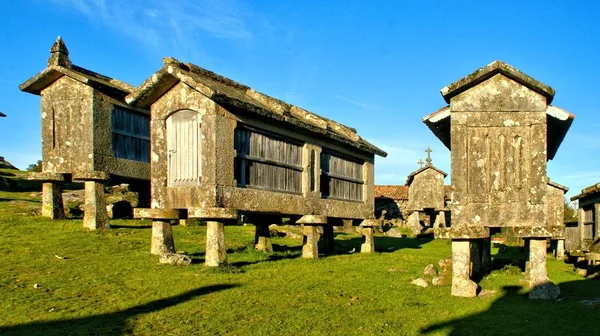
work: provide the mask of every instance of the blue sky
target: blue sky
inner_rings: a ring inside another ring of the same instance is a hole
[[[22,169],[41,158],[39,97],[18,91],[18,85],[45,68],[51,44],[61,34],[69,49],[71,60],[76,64],[137,86],[160,67],[162,58],[168,56],[196,64],[250,86],[259,91],[356,128],[362,137],[386,150],[389,157],[376,160],[376,184],[403,184],[407,175],[418,167],[415,161],[425,157],[424,149],[431,145],[434,164],[449,173],[449,152],[422,122],[420,118],[446,105],[438,91],[444,86],[497,59],[504,61],[557,90],[553,104],[575,114],[576,118],[554,160],[548,163],[548,175],[555,181],[571,188],[569,195],[574,195],[586,186],[600,181],[600,144],[596,81],[600,76],[598,57],[600,42],[600,1],[339,1],[134,0],[124,1],[101,0],[7,0],[0,3],[1,30],[0,35],[0,110],[9,116],[0,120],[0,154]]]

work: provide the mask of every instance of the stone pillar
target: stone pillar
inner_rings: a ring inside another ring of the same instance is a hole
[[[334,234],[333,225],[328,224],[323,226],[323,232],[322,236],[323,244],[323,249],[325,253],[333,253],[335,248]]]
[[[365,219],[360,225],[362,228],[362,238],[361,253],[375,253],[374,236],[374,227],[381,227],[383,221],[375,219]]]
[[[255,224],[255,249],[259,251],[268,252],[272,252],[273,250],[271,240],[271,236],[269,226],[268,224]]]
[[[477,294],[478,285],[469,278],[471,259],[471,249],[469,240],[452,240],[452,265],[453,269],[452,286],[451,294],[454,296],[465,297],[475,297]]]
[[[318,259],[318,233],[316,225],[311,225],[305,224],[303,227],[303,242],[302,257],[309,259]]]
[[[556,258],[559,260],[564,260],[565,256],[565,239],[559,239],[557,240],[556,241]]]
[[[371,253],[375,252],[374,237],[374,231],[373,227],[368,227],[364,226],[366,227],[362,227],[362,236],[361,253]]]
[[[47,217],[51,219],[65,219],[65,214],[62,195],[62,191],[63,189],[61,183],[49,182],[42,182],[42,205],[41,214],[43,217]]]
[[[153,220],[152,225],[151,250],[151,254],[155,255],[159,255],[162,253],[175,253],[175,249],[173,235],[170,220]]]
[[[492,270],[491,246],[491,237],[487,237],[482,239],[481,251],[482,259],[483,273],[484,275],[489,274]]]
[[[546,264],[546,238],[530,238],[529,241],[529,278],[528,276],[530,290],[529,295],[529,299],[555,300],[560,294],[560,289],[548,279]]]
[[[320,215],[305,215],[296,221],[296,224],[303,224],[303,250],[302,257],[310,259],[318,259],[318,241],[319,237],[317,229],[317,226],[322,225],[327,225],[327,217]]]
[[[85,188],[85,200],[84,211],[83,226],[88,229],[92,230],[109,228],[109,221],[106,206],[103,183],[95,180],[87,180],[84,182]]]
[[[206,222],[207,228],[206,246],[205,259],[205,265],[211,267],[216,267],[227,263],[227,257],[225,240],[224,225],[223,221],[217,221],[211,220]]]
[[[470,278],[476,281],[482,280],[483,276],[482,249],[482,239],[474,239],[470,241],[470,255],[471,263]]]

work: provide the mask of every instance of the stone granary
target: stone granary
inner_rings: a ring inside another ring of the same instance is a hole
[[[47,68],[24,83],[19,87],[23,91],[41,96],[42,158],[42,172],[30,177],[43,182],[42,215],[51,218],[63,218],[62,183],[70,180],[83,181],[85,186],[85,203],[83,225],[89,229],[105,228],[109,226],[104,194],[103,183],[110,178],[114,181],[126,181],[131,183],[132,188],[140,192],[140,200],[149,199],[149,156],[150,152],[149,129],[149,111],[127,105],[124,98],[135,88],[127,84],[72,64],[64,41],[59,37],[51,48]]]
[[[317,258],[317,226],[322,226],[328,239],[333,239],[333,225],[343,225],[342,220],[362,221],[364,237],[363,252],[373,251],[373,226],[377,224],[373,217],[374,154],[385,156],[385,152],[365,141],[353,129],[255,91],[246,86],[189,63],[184,64],[172,58],[165,58],[163,67],[125,99],[134,107],[151,110],[152,153],[151,182],[152,196],[151,209],[135,209],[136,217],[153,219],[152,253],[173,252],[170,221],[178,218],[199,219],[207,222],[206,266],[216,266],[227,261],[223,225],[242,219],[257,226],[257,248],[269,250],[270,244],[268,224],[280,223],[284,217],[291,222],[304,225],[303,258]]]
[[[564,259],[565,255],[565,250],[566,230],[564,218],[564,210],[565,194],[570,189],[565,186],[559,184],[548,180],[547,187],[547,213],[548,226],[560,226],[565,227],[563,235],[556,235],[552,237],[552,245],[556,259]]]
[[[433,166],[430,154],[432,150],[428,148],[426,162],[424,166],[413,172],[407,177],[406,184],[409,190],[407,209],[409,213],[408,218],[408,226],[412,228],[445,227],[446,223],[444,212],[446,208],[446,199],[444,183],[444,179],[448,174]]]
[[[585,258],[589,261],[597,262],[600,261],[600,182],[583,189],[581,193],[571,198],[572,201],[578,200],[578,226],[567,231],[567,239],[573,242],[568,246],[570,250],[579,250],[585,253]]]
[[[451,167],[453,198],[449,206],[451,213],[452,227],[447,229],[436,229],[436,236],[452,239],[453,267],[452,295],[474,297],[479,287],[469,277],[478,278],[490,264],[490,234],[504,228],[514,230],[514,236],[525,238],[528,249],[528,276],[530,287],[529,297],[533,299],[550,299],[559,295],[559,289],[547,278],[546,263],[546,239],[563,235],[564,228],[548,221],[546,162],[554,157],[575,116],[550,104],[554,96],[553,89],[500,61],[496,61],[441,89],[442,95],[449,105],[423,118],[424,122],[451,152]]]

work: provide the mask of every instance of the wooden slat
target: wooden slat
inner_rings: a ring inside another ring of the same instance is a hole
[[[115,106],[113,111],[111,120],[112,126],[112,137],[113,155],[118,158],[140,161],[145,162],[149,162],[150,150],[150,138],[149,134],[150,124],[149,116],[125,109],[121,107]]]
[[[345,200],[359,201],[363,201],[363,186],[364,182],[363,175],[363,164],[328,152],[323,152],[321,156],[321,191],[322,197]]]

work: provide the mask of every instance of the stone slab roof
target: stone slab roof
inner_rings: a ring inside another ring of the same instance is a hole
[[[183,63],[173,58],[165,58],[163,67],[144,82],[141,86],[126,97],[127,102],[135,107],[147,108],[180,81],[184,83],[223,106],[252,113],[264,117],[291,124],[370,153],[385,157],[387,153],[358,136],[355,129],[341,124],[308,111],[256,91],[247,86],[190,63]]]
[[[0,117],[6,117],[6,114],[5,114],[1,112],[0,113]]]
[[[556,106],[548,105],[546,109],[547,123],[547,160],[552,160],[564,138],[574,119],[574,115]],[[451,120],[450,116],[451,112],[449,106],[445,106],[437,111],[426,116],[422,120],[431,130],[444,144],[451,151],[451,139],[450,126]]]
[[[501,61],[497,60],[484,67],[477,69],[472,73],[465,77],[441,89],[441,93],[446,102],[449,103],[451,98],[469,89],[490,78],[496,74],[500,73],[513,80],[546,97],[548,105],[552,102],[555,92],[552,88],[519,71],[515,68]]]
[[[73,64],[68,57],[68,51],[63,40],[59,37],[50,50],[51,54],[46,68],[19,86],[22,91],[38,95],[47,87],[57,80],[64,76],[69,77],[84,84],[98,89],[110,95],[114,95],[123,97],[133,91],[135,87],[126,83]]]
[[[424,171],[428,169],[432,169],[439,173],[443,175],[444,177],[445,178],[448,174],[443,171],[432,165],[427,165],[415,171],[408,175],[406,182],[406,185],[409,186],[412,182],[413,181],[415,176]]]
[[[570,198],[571,201],[573,201],[584,198],[589,196],[600,195],[600,182],[595,184],[587,187],[583,189],[582,189],[581,193]]]
[[[552,181],[548,180],[548,185],[555,187],[555,188],[563,190],[565,193],[568,192],[569,188],[565,186]]]

